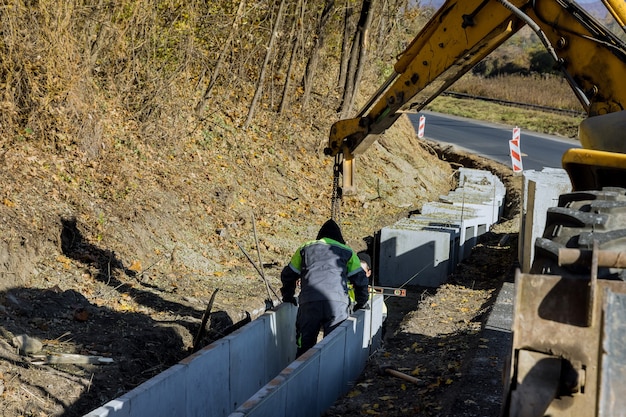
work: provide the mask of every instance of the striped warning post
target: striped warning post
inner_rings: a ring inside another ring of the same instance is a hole
[[[512,164],[512,168],[514,172],[523,172],[522,158],[519,143],[519,141],[511,140],[510,139],[509,144]]]
[[[423,139],[425,127],[425,116],[422,115],[419,119],[418,132],[418,137]]]
[[[519,127],[515,127],[512,132],[512,140],[515,142],[519,145],[521,133],[521,129]]]

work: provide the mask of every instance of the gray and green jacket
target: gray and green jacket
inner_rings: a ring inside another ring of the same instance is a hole
[[[303,303],[317,301],[334,301],[348,303],[348,281],[354,286],[356,303],[361,308],[368,300],[368,280],[360,264],[360,260],[354,251],[348,246],[329,238],[324,237],[320,239],[306,242],[295,251],[289,263],[283,270],[281,274],[282,287],[281,291],[284,298],[292,298],[295,292],[297,280],[301,278],[301,289],[298,302]]]

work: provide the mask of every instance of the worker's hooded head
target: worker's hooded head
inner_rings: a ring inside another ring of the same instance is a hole
[[[318,232],[317,239],[328,238],[336,241],[340,243],[345,244],[346,243],[342,236],[341,230],[338,224],[334,220],[330,219],[325,222]]]
[[[357,255],[361,262],[365,262],[367,265],[367,266],[371,268],[371,257],[365,252],[359,252]]]

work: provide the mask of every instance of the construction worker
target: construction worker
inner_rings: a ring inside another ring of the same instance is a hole
[[[368,298],[368,282],[357,255],[346,243],[342,236],[341,229],[333,219],[325,222],[319,231],[316,240],[307,241],[296,250],[289,263],[282,271],[281,276],[282,286],[281,291],[283,302],[289,302],[299,306],[296,321],[296,329],[297,357],[316,344],[320,328],[327,335],[349,317],[348,281],[354,286],[356,303],[355,310],[362,308],[366,305]],[[298,280],[300,280],[300,291],[298,299],[294,298]]]

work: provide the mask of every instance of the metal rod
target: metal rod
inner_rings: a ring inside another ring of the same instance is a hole
[[[560,248],[558,252],[558,258],[559,266],[573,264],[592,265],[592,255],[593,251],[588,249],[582,249]],[[626,268],[626,252],[622,251],[597,250],[598,257],[597,262],[597,267]]]
[[[265,284],[269,300],[273,299],[272,298],[268,281],[264,273],[262,260],[260,251],[260,247],[257,235],[255,217],[253,213],[251,217],[252,218],[253,230],[255,242],[259,263],[259,268],[258,270]]]

